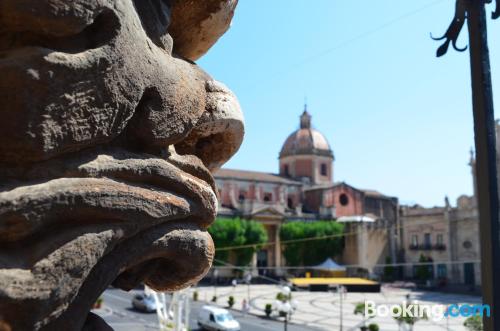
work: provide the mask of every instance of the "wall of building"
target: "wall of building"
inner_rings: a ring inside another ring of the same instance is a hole
[[[312,155],[295,155],[283,157],[280,160],[280,175],[292,178],[299,179],[305,177],[309,178],[311,183],[312,184],[333,183],[333,161],[332,157],[310,154]],[[326,169],[326,175],[322,174],[322,164]],[[288,174],[286,170],[286,169],[288,169]]]
[[[358,191],[347,185],[338,185],[328,190],[327,198],[324,202],[325,206],[330,207],[335,206],[336,217],[359,215],[362,215],[364,212],[363,200],[363,196],[362,192]]]
[[[313,180],[316,183],[332,183],[334,177],[333,166],[333,162],[331,157],[321,156],[315,156],[313,160],[313,165],[314,169]],[[322,173],[322,166],[324,166],[326,171],[326,175]]]
[[[411,263],[419,263],[421,256],[432,259],[435,264],[440,264],[445,263],[451,259],[450,253],[449,232],[448,221],[445,212],[445,208],[434,208],[430,209],[420,208],[406,210],[401,217],[401,223],[404,229],[403,242],[403,247],[405,251],[405,261]],[[405,266],[405,276],[409,278],[415,277],[415,268],[412,266]],[[438,234],[443,239],[442,246],[437,246]],[[430,246],[425,241],[425,237],[428,233],[430,237]],[[450,274],[449,265],[446,271],[448,277]],[[437,266],[434,270],[437,278]]]
[[[455,263],[452,267],[452,271],[451,275],[453,279],[459,279],[461,283],[465,283],[470,280],[466,274],[466,268],[465,264],[470,264],[469,268],[473,268],[474,280],[474,284],[478,286],[481,284],[481,276],[480,263],[475,262],[481,260],[480,251],[479,228],[479,216],[476,208],[456,208],[451,211],[449,215],[450,219],[450,244],[452,259]]]
[[[434,279],[438,280],[444,276],[442,270],[446,270],[446,284],[465,284],[473,287],[481,285],[480,254],[479,225],[477,209],[471,198],[460,197],[457,202],[457,207],[453,208],[449,206],[438,208],[407,208],[402,209],[401,223],[404,228],[404,245],[406,262],[413,263],[418,263],[421,255],[432,258],[434,265]],[[414,266],[406,266],[405,271],[405,276],[411,279],[414,275]],[[431,247],[425,247],[424,237],[427,232],[431,237]],[[413,247],[412,236],[418,236],[420,247]],[[443,246],[437,245],[437,235],[443,235]],[[441,268],[441,272],[437,269]]]
[[[375,196],[365,195],[364,202],[364,214],[372,214],[384,219],[391,220],[396,220],[398,211],[398,204],[397,199],[390,198],[386,197]]]
[[[342,260],[343,263],[348,266],[356,266],[356,268],[349,268],[351,275],[355,275],[355,270],[360,269],[366,270],[368,274],[373,274],[382,270],[375,270],[376,265],[385,263],[385,259],[389,256],[388,233],[384,225],[380,224],[380,226],[374,223],[349,223],[346,227],[345,245]]]
[[[266,204],[278,204],[286,208],[289,204],[292,209],[301,204],[301,190],[300,186],[294,185],[288,185],[280,183],[258,182],[259,181],[251,182],[243,180],[225,179],[220,179],[216,178],[216,183],[219,194],[219,203],[223,206],[231,208],[239,208],[244,204],[249,201]]]
[[[323,191],[318,189],[319,190],[309,190],[304,192],[304,207],[307,212],[314,213],[319,213],[323,198]]]

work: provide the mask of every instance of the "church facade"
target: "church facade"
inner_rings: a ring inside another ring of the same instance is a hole
[[[358,270],[366,274],[375,273],[374,266],[385,262],[388,258],[397,262],[400,251],[400,242],[398,210],[398,198],[385,195],[375,190],[360,189],[343,182],[335,182],[334,163],[335,159],[333,151],[325,136],[312,126],[312,118],[306,108],[300,117],[299,128],[290,134],[284,143],[279,154],[279,168],[277,173],[269,173],[231,169],[220,169],[215,175],[219,196],[219,217],[237,217],[259,221],[265,226],[271,244],[257,253],[255,264],[260,267],[267,268],[273,273],[280,274],[280,267],[287,265],[282,256],[279,234],[281,225],[286,222],[301,221],[332,220],[346,223],[345,232],[351,234],[346,236],[344,253],[339,262],[352,267],[348,270]]]

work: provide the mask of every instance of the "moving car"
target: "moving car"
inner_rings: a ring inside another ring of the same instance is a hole
[[[144,294],[136,294],[132,300],[132,304],[133,308],[140,311],[149,313],[156,312],[157,306],[153,296]]]
[[[240,326],[239,322],[235,320],[229,311],[225,309],[213,306],[203,306],[200,311],[198,317],[197,321],[199,326],[203,329],[211,331],[240,331]]]

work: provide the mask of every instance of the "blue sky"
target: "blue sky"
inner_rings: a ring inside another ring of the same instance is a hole
[[[429,34],[442,35],[453,17],[455,0],[416,0],[412,1],[390,0],[369,1],[311,0],[240,0],[231,28],[199,63],[210,74],[230,87],[239,98],[246,118],[246,136],[241,149],[224,167],[277,173],[279,150],[286,137],[297,128],[306,95],[314,127],[324,133],[331,145],[336,158],[334,169],[335,181],[344,181],[356,187],[376,189],[386,194],[396,196],[404,203],[417,203],[427,206],[442,205],[446,194],[452,202],[461,194],[472,194],[472,181],[468,165],[469,151],[473,144],[473,133],[468,52],[462,53],[451,51],[443,58],[435,58],[435,52],[440,43],[431,40]],[[489,20],[490,53],[496,106],[500,105],[497,92],[500,87],[500,43],[494,41],[500,40],[500,21]],[[459,45],[466,45],[467,33],[466,28],[461,35]]]

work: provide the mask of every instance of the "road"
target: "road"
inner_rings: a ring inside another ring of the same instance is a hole
[[[104,308],[100,310],[99,315],[116,331],[149,331],[158,329],[158,322],[156,313],[149,314],[136,311],[131,307],[131,301],[133,296],[138,291],[132,291],[128,293],[117,289],[108,289],[103,294],[104,304]],[[233,316],[240,322],[241,327],[241,331],[270,331],[283,330],[284,326],[282,321],[277,321],[259,317],[252,315],[244,315],[237,311],[232,311]],[[191,306],[190,323],[190,327],[192,331],[199,330],[196,321],[196,317],[200,308],[205,304],[202,302],[192,302]],[[288,326],[288,331],[318,331],[319,329],[297,325],[290,323]]]

